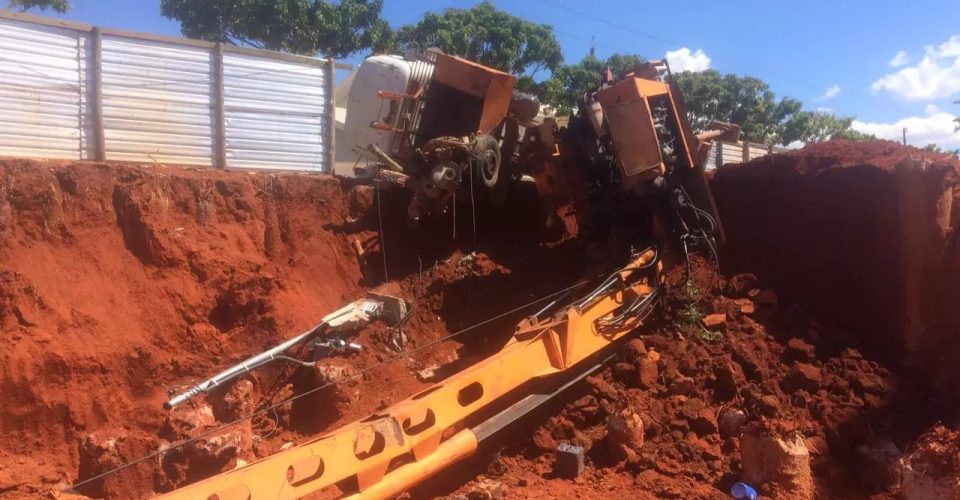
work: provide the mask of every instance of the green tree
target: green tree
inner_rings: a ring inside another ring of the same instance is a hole
[[[535,93],[546,103],[556,108],[559,114],[564,115],[570,114],[574,111],[577,102],[584,94],[595,91],[599,86],[602,72],[609,68],[613,71],[615,76],[619,77],[633,70],[645,61],[643,57],[633,54],[613,54],[605,60],[600,60],[592,54],[588,54],[580,62],[570,65],[563,65],[555,69],[550,78],[539,83],[530,82],[519,82],[522,90]]]
[[[837,138],[853,140],[876,140],[875,136],[859,132],[852,128],[853,117],[838,117],[830,113],[822,112],[800,111],[791,115],[786,121],[782,135],[778,138],[778,142],[785,144],[795,141],[808,142],[819,142]]]
[[[838,138],[857,140],[876,139],[871,135],[861,133],[852,129],[853,117],[838,117],[830,113],[807,111],[802,110],[802,102],[789,98],[778,99],[767,83],[757,78],[730,74],[721,74],[714,70],[699,72],[684,72],[675,75],[684,97],[691,126],[696,130],[706,130],[716,121],[740,124],[744,140],[765,143],[788,144],[795,141],[814,142]]]
[[[381,47],[389,38],[390,26],[381,18],[382,0],[341,0],[336,3],[317,0],[161,0],[161,15],[180,22],[182,33],[187,37],[310,55],[319,53],[335,57],[343,57],[364,49]]]
[[[70,7],[69,0],[8,0],[8,8],[15,11],[24,12],[31,9],[37,8],[41,10],[51,9],[59,13],[65,13]]]
[[[482,2],[469,9],[448,8],[440,14],[429,12],[416,24],[401,27],[396,33],[396,48],[403,50],[421,51],[433,47],[439,48],[446,53],[456,55],[492,67],[531,78],[541,70],[555,70],[562,62],[562,51],[551,26],[544,24],[535,24],[498,9],[490,2]]]
[[[755,77],[742,77],[731,74],[723,75],[713,69],[701,72],[684,72],[674,75],[683,94],[692,128],[699,130],[707,129],[713,121],[731,122],[740,125],[743,136],[746,140],[765,143],[787,143],[786,124],[789,117],[801,111],[802,105],[800,101],[790,98],[777,99],[775,94],[765,82]]]

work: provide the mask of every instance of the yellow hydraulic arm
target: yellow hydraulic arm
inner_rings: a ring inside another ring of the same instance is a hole
[[[451,464],[473,454],[477,450],[478,436],[485,437],[489,429],[465,428],[466,419],[529,382],[557,373],[573,373],[581,363],[641,325],[646,311],[653,307],[660,290],[660,263],[655,250],[649,249],[633,258],[632,262],[609,278],[589,296],[543,320],[532,318],[521,322],[510,342],[498,353],[385,410],[299,445],[245,466],[187,486],[162,496],[166,499],[213,499],[224,500],[298,498],[355,477],[357,489],[356,498],[388,498],[405,491]]]

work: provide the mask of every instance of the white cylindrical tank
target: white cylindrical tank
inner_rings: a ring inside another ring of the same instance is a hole
[[[374,129],[369,125],[377,121],[384,121],[395,128],[398,112],[390,113],[392,106],[397,107],[400,102],[381,98],[377,93],[382,90],[393,93],[406,94],[411,76],[411,63],[398,56],[380,55],[366,58],[357,70],[348,98],[344,132],[345,147],[349,148],[361,156],[373,160],[380,161],[365,149],[372,143],[385,152],[390,152],[391,143],[395,134],[391,131]]]

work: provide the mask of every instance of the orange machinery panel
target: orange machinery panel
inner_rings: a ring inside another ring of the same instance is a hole
[[[669,94],[669,88],[668,84],[657,81],[645,79],[637,77],[627,77],[610,87],[603,89],[597,93],[597,99],[604,108],[618,104],[628,102],[640,98]]]
[[[643,178],[661,172],[663,162],[657,136],[647,100],[642,97],[603,108],[616,153],[616,159],[625,179],[633,180],[633,177],[639,175]]]
[[[625,178],[640,175],[643,179],[665,170],[656,131],[654,126],[650,98],[666,98],[669,102],[669,107],[675,121],[679,125],[679,143],[689,166],[694,166],[695,160],[690,151],[683,118],[679,114],[669,84],[635,76],[629,76],[615,84],[598,92],[597,99],[604,111],[617,152],[617,159]]]
[[[477,132],[487,134],[500,124],[507,115],[516,80],[513,75],[454,56],[442,54],[437,54],[433,80],[460,91],[483,99],[484,103],[480,119],[477,128]]]
[[[603,109],[614,145],[618,164],[625,179],[638,180],[653,176],[662,171],[664,167],[659,144],[647,97],[670,93],[667,85],[659,82],[635,77],[628,77],[598,92],[597,99]]]

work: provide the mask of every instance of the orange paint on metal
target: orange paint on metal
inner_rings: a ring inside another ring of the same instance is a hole
[[[513,339],[498,353],[452,376],[446,380],[377,414],[235,470],[223,473],[164,495],[164,499],[195,499],[224,494],[242,486],[253,499],[267,498],[294,499],[315,492],[349,478],[356,478],[360,492],[376,498],[406,489],[476,449],[470,441],[471,434],[453,433],[469,416],[534,379],[560,372],[582,361],[641,325],[639,320],[628,321],[614,329],[598,330],[596,320],[615,312],[625,303],[652,291],[652,284],[641,281],[631,287],[596,299],[581,310],[571,307],[545,320],[533,323],[526,320],[518,327]],[[287,478],[292,466],[294,478],[300,478],[301,464],[314,463],[316,457],[321,458],[322,470],[293,485]],[[412,453],[417,461],[387,473],[392,460]],[[651,249],[638,257],[629,267],[638,269],[656,257]],[[439,435],[452,436],[439,443]]]
[[[509,106],[516,79],[513,75],[467,60],[453,56],[438,54],[433,76],[433,80],[457,90],[483,99],[483,107],[477,129],[479,133],[487,134],[499,125],[508,114]]]
[[[399,467],[391,472],[380,482],[361,493],[345,497],[350,500],[371,499],[384,499],[394,497],[429,478],[445,468],[459,461],[472,455],[476,452],[478,444],[475,434],[470,430],[462,430],[444,442],[436,451],[425,458]]]

